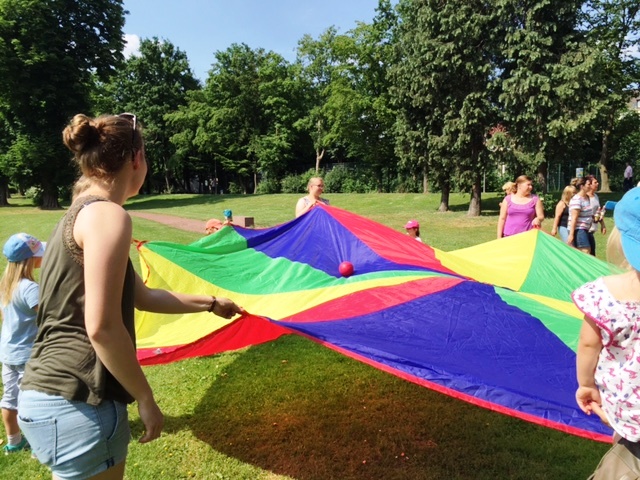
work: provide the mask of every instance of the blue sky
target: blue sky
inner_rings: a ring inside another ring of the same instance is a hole
[[[379,0],[153,0],[124,0],[124,7],[129,11],[124,29],[128,46],[125,55],[136,50],[141,38],[156,37],[167,40],[187,54],[193,73],[204,82],[214,58],[214,52],[225,50],[233,43],[245,43],[253,49],[260,48],[277,52],[290,61],[294,60],[298,41],[307,33],[316,38],[330,26],[335,26],[342,34],[354,28],[358,21],[369,23],[373,20]]]

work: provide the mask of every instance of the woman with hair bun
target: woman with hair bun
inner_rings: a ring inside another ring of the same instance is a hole
[[[533,228],[541,228],[541,223],[544,219],[544,212],[541,200],[538,196],[532,194],[532,190],[533,186],[531,178],[525,175],[520,175],[515,182],[515,186],[512,185],[510,189],[506,188],[508,184],[503,185],[506,195],[500,206],[500,214],[497,227],[497,237],[498,239],[527,231]]]
[[[169,313],[211,312],[227,319],[244,311],[229,299],[207,295],[195,295],[148,288],[133,268],[129,255],[132,233],[132,220],[122,206],[127,199],[137,194],[144,181],[147,170],[141,127],[135,115],[127,114],[102,116],[94,119],[81,114],[75,116],[63,131],[63,141],[72,152],[82,174],[80,188],[76,188],[74,202],[52,233],[42,267],[39,310],[37,315],[38,333],[22,381],[18,412],[19,423],[39,461],[50,468],[55,479],[123,479],[130,435],[126,405],[135,401],[145,430],[139,441],[145,443],[160,437],[164,420],[136,356],[134,321],[134,308],[146,311]]]

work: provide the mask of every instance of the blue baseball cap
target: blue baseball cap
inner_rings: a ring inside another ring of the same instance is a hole
[[[4,256],[11,262],[19,262],[34,257],[42,257],[45,250],[46,244],[40,241],[36,238],[26,233],[19,233],[11,236],[4,245],[3,250]]]
[[[636,270],[640,270],[640,187],[635,187],[627,192],[620,201],[617,202],[614,211],[614,220],[617,228],[621,235],[621,242],[623,251],[626,258],[630,265]]]

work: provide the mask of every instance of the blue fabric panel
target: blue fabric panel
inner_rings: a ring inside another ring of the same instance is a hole
[[[244,236],[249,247],[261,252],[272,258],[284,257],[290,260],[305,263],[330,275],[340,278],[339,264],[344,261],[349,261],[354,264],[355,274],[360,274],[393,270],[398,270],[400,266],[396,263],[383,258],[373,251],[355,235],[332,217],[327,209],[313,209],[312,211],[290,222],[272,228],[256,230],[238,229],[238,234]],[[409,265],[402,265],[402,270],[427,271],[435,271]],[[322,236],[317,235],[320,230]]]
[[[338,321],[307,323],[277,322],[288,327],[411,375],[504,407],[570,426],[604,434],[612,433],[594,416],[588,416],[579,410],[575,402],[574,393],[577,387],[575,376],[575,354],[536,318],[502,301],[491,285],[464,282],[450,289],[418,298],[414,300],[376,313]]]

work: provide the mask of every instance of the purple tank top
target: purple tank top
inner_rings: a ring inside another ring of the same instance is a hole
[[[511,201],[511,194],[505,197],[508,206],[507,211],[507,216],[503,231],[503,237],[506,237],[527,231],[533,229],[532,221],[536,216],[535,208],[538,200],[537,195],[532,195],[531,200],[525,204],[516,204]]]

